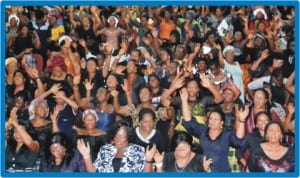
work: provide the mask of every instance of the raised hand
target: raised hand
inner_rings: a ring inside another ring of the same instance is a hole
[[[92,89],[94,85],[94,82],[93,84],[90,78],[90,80],[86,79],[84,83],[84,85],[87,91],[93,90]]]
[[[182,101],[187,101],[188,99],[188,93],[186,88],[182,88],[180,91],[180,97]]]
[[[240,108],[238,109],[236,105],[236,117],[238,117],[240,121],[245,122],[249,114],[249,110],[250,110],[248,106],[247,106],[244,108]]]
[[[161,155],[159,151],[156,151],[154,155],[154,159],[155,163],[162,163],[164,159],[164,156],[165,152],[162,152]]]
[[[295,107],[293,103],[289,102],[287,106],[287,109],[289,114],[293,114],[295,110]]]
[[[86,157],[90,155],[90,147],[89,143],[85,143],[83,139],[78,139],[77,142],[77,148],[79,152],[80,152],[83,157]]]
[[[55,107],[52,113],[50,114],[50,118],[52,122],[56,122],[57,121],[57,117],[60,111],[58,107]]]
[[[152,161],[157,150],[156,145],[155,143],[150,150],[149,145],[146,147],[146,160],[148,161]]]
[[[60,89],[62,88],[61,84],[57,83],[55,84],[50,88],[50,92],[53,94],[57,93],[59,90]]]
[[[201,81],[201,85],[206,88],[208,88],[212,86],[211,82],[210,81],[206,75],[202,74],[199,75]]]
[[[17,115],[17,111],[18,111],[17,107],[13,107],[13,108],[10,113],[10,118],[9,116],[8,124],[10,124],[14,126],[16,126],[18,124]]]

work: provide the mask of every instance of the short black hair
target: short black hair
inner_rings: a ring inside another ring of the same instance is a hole
[[[154,111],[152,109],[146,108],[142,108],[139,113],[138,115],[139,121],[140,122],[143,118],[145,114],[149,114],[153,117],[152,118],[154,122],[156,120],[156,116]]]
[[[184,142],[188,143],[191,147],[191,149],[194,147],[193,142],[193,137],[189,134],[187,132],[181,131],[177,131],[179,132],[175,132],[172,138],[171,145],[171,151],[173,151],[174,152],[177,147],[180,143]]]
[[[134,136],[132,128],[131,128],[129,123],[128,122],[124,120],[125,121],[121,121],[113,123],[109,130],[108,129],[107,136],[107,141],[110,142],[114,139],[117,133],[120,129],[121,127],[125,126],[127,131],[127,137],[128,143],[133,143],[133,136]]]

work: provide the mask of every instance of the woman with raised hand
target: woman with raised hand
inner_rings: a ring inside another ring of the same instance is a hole
[[[230,172],[231,170],[227,156],[228,151],[230,146],[239,147],[245,145],[244,137],[245,133],[245,123],[249,110],[248,108],[236,110],[236,117],[238,117],[239,122],[237,125],[236,131],[226,131],[223,129],[224,119],[222,112],[216,110],[212,110],[208,115],[207,125],[197,123],[194,117],[193,118],[189,109],[188,100],[188,94],[186,88],[183,88],[180,93],[180,95],[182,102],[182,109],[184,121],[183,120],[183,125],[187,131],[189,133],[201,140],[201,145],[203,152],[203,154],[207,156],[212,159],[211,172]]]
[[[34,139],[29,133],[31,129],[30,128],[27,122],[22,121],[18,121],[17,116],[17,109],[15,106],[12,110],[8,121],[6,125],[6,130],[7,128],[8,133],[6,141],[6,152],[5,169],[8,171],[35,171],[34,168],[38,153],[40,147],[38,141],[34,140]]]
[[[55,132],[57,133],[54,133],[48,138],[46,146],[45,155],[41,163],[41,172],[85,172],[85,167],[84,162],[82,157],[78,152],[73,146],[72,142],[68,137],[68,136],[63,133],[59,132]]]
[[[145,160],[145,149],[139,145],[133,144],[131,140],[132,138],[132,131],[127,122],[121,121],[122,122],[117,122],[113,124],[110,130],[108,131],[107,136],[109,143],[101,147],[98,153],[97,159],[93,163],[90,156],[90,144],[85,144],[83,140],[77,140],[77,147],[79,151],[82,155],[84,159],[86,167],[88,172],[141,172],[144,170]]]
[[[145,171],[147,172],[152,171],[153,166],[152,159],[154,159],[155,163],[154,165],[157,172],[209,172],[211,171],[210,167],[212,162],[212,159],[205,157],[207,156],[200,155],[193,150],[193,139],[191,135],[185,132],[175,132],[174,136],[172,140],[171,152],[167,153],[161,153],[156,149],[156,145],[152,146],[152,148],[147,147],[146,154],[146,162]]]

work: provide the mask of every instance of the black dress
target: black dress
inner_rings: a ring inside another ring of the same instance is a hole
[[[203,156],[198,154],[195,155],[192,160],[188,163],[186,167],[182,168],[181,168],[177,166],[175,156],[173,152],[170,152],[165,155],[163,163],[163,170],[166,172],[204,172],[203,163]]]

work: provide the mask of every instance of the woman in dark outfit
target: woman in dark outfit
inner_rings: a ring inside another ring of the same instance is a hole
[[[41,172],[85,172],[86,168],[85,170],[84,162],[81,155],[75,150],[71,141],[66,135],[60,132],[56,132],[51,135],[49,139],[46,147],[45,156],[41,163]]]
[[[5,169],[9,171],[22,171],[20,172],[27,171],[36,171],[34,170],[35,162],[36,162],[39,149],[39,143],[35,140],[29,135],[29,131],[31,130],[28,124],[28,122],[20,121],[18,123],[17,114],[17,109],[16,107],[12,109],[9,119],[7,123],[7,131],[9,131],[8,136],[6,142],[7,140],[6,152]]]
[[[182,110],[184,119],[183,124],[186,130],[194,136],[201,140],[201,145],[203,152],[203,154],[207,156],[212,159],[211,172],[229,172],[231,171],[227,155],[230,146],[237,147],[245,145],[244,137],[245,131],[245,124],[246,118],[250,110],[247,107],[244,111],[240,110],[236,111],[236,116],[239,121],[236,128],[236,132],[232,131],[226,131],[223,129],[224,119],[223,114],[219,111],[211,111],[208,116],[207,125],[197,123],[195,119],[193,118],[189,109],[188,100],[188,94],[185,87],[183,88],[180,94],[182,102]]]

